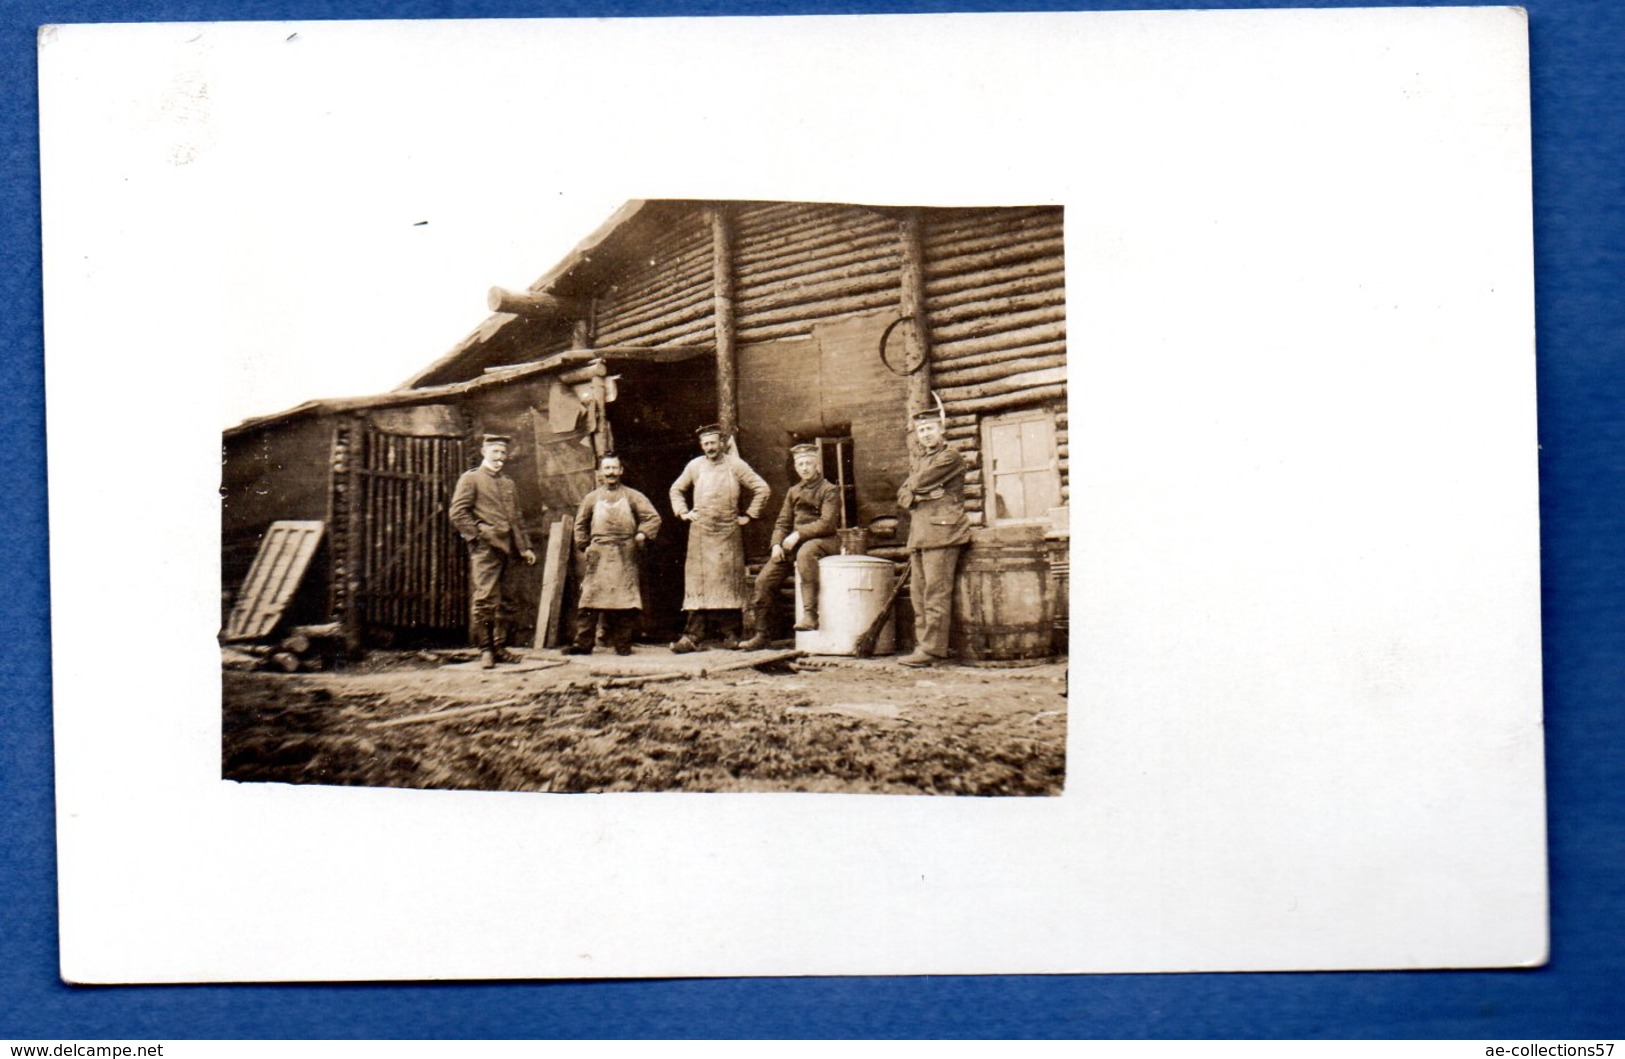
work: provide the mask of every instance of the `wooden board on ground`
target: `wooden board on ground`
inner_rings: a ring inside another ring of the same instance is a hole
[[[548,647],[557,646],[563,595],[573,529],[572,520],[562,517],[552,527],[545,546],[542,588],[540,592],[536,625],[536,647]]]
[[[262,540],[259,550],[238,594],[223,636],[226,642],[258,639],[269,635],[282,617],[315,553],[324,528],[322,520],[298,521],[273,521]]]

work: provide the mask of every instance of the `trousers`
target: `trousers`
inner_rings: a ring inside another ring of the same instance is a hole
[[[919,549],[910,552],[911,576],[911,595],[915,617],[916,644],[919,649],[938,657],[947,657],[950,652],[950,636],[955,582],[962,545],[937,548]]]
[[[517,587],[513,582],[513,569],[521,564],[501,550],[483,541],[477,541],[470,546],[470,563],[471,617],[476,626],[499,622],[510,623],[517,612]]]
[[[697,644],[705,640],[708,626],[717,630],[717,638],[725,640],[738,639],[741,628],[741,612],[736,609],[699,609],[690,611],[686,623],[683,636]]]
[[[819,559],[839,552],[839,543],[834,537],[812,539],[801,544],[792,556],[777,560],[770,558],[760,571],[756,579],[751,607],[753,618],[753,632],[765,632],[774,599],[794,567],[800,578],[802,608],[809,616],[818,614],[819,590]]]
[[[577,647],[590,648],[594,646],[600,617],[603,623],[606,642],[613,648],[630,647],[640,611],[632,608],[579,608],[577,614],[574,642]]]

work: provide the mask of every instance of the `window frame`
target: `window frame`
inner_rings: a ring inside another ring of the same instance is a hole
[[[1053,478],[1056,507],[1066,507],[1062,486],[1058,433],[1054,406],[1044,405],[1014,409],[980,417],[979,425],[984,525],[1050,525],[1049,509],[1021,517],[998,517],[998,496],[992,439],[993,428],[997,425],[1034,421],[1047,423],[1049,433],[1049,455],[1048,470]],[[1043,469],[1039,465],[1004,474],[1020,475],[1033,473]]]

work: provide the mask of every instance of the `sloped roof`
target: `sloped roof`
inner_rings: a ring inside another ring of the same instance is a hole
[[[224,431],[222,436],[229,438],[281,425],[306,417],[383,408],[403,407],[433,403],[524,378],[591,361],[597,355],[589,351],[569,351],[535,362],[487,372],[477,377],[456,383],[406,390],[397,390],[369,396],[312,400],[282,412],[252,418]]]
[[[624,252],[617,244],[626,241],[627,233],[644,222],[654,221],[674,210],[694,205],[691,201],[635,199],[627,202],[556,264],[526,288],[530,292],[567,295],[590,293]],[[410,390],[454,371],[523,325],[521,318],[511,313],[493,313],[447,353],[400,384],[397,390]]]

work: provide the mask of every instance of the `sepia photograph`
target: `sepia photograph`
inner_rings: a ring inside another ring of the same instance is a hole
[[[1054,796],[1064,789],[1069,545],[1063,210],[1060,206],[930,208],[818,203],[650,199],[629,201],[525,290],[490,288],[487,314],[467,336],[388,393],[309,401],[225,430],[222,499],[223,776],[229,780],[531,791],[773,791]]]

